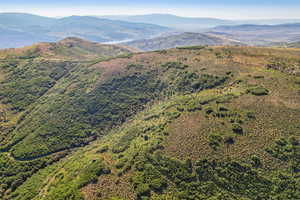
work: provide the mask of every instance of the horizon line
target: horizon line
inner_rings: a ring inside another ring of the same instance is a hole
[[[155,15],[167,15],[179,17],[195,19],[195,18],[204,19],[216,19],[237,21],[244,20],[258,21],[261,20],[300,20],[300,18],[256,18],[235,18],[237,19],[229,18],[210,17],[200,16],[186,16],[170,13],[162,13],[156,12],[158,13],[152,12],[154,13],[136,14],[119,14],[121,15],[115,14],[95,15],[90,15],[84,14],[80,15],[76,14],[72,15],[57,16],[53,16],[38,14],[30,12],[15,12],[11,11],[13,12],[0,12],[0,14],[25,14],[38,16],[42,17],[53,18],[62,18],[75,16],[79,16],[84,17],[84,16],[95,17],[99,17],[126,16],[128,17],[132,16],[136,16]]]

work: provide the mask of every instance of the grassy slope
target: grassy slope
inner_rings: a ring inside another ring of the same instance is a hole
[[[300,194],[299,181],[300,162],[299,158],[300,110],[299,97],[300,93],[299,64],[299,50],[292,50],[268,48],[225,47],[178,49],[165,51],[137,54],[129,58],[121,58],[93,65],[92,69],[105,69],[98,79],[100,85],[108,77],[131,77],[133,73],[144,80],[155,79],[164,84],[155,97],[149,99],[145,109],[120,126],[112,129],[107,136],[73,152],[67,157],[39,171],[13,192],[10,198],[15,199],[165,199],[298,199]],[[207,78],[206,74],[228,78],[224,83],[213,77]],[[13,154],[23,147],[33,145],[25,141],[23,146],[14,146]],[[130,85],[125,88],[130,100],[132,95]],[[135,82],[134,91],[139,91],[139,83]],[[118,86],[114,89],[122,91],[123,87]],[[96,127],[103,122],[98,122],[91,127]],[[209,84],[209,89],[200,87]],[[146,91],[149,85],[143,84]],[[120,80],[115,78],[113,82]]]

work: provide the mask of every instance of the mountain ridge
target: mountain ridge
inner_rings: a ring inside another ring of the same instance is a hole
[[[300,36],[299,32],[300,28],[300,23],[292,23],[290,24],[268,25],[255,25],[251,24],[232,26],[223,26],[214,28],[210,30],[210,33],[217,35],[225,35],[227,38],[239,40],[239,41],[254,45],[269,45],[275,42],[294,42],[299,41]]]
[[[3,40],[0,44],[0,48],[5,48],[26,46],[38,42],[54,42],[62,39],[66,37],[78,37],[98,42],[105,42],[118,40],[147,38],[156,35],[169,31],[171,29],[157,25],[141,23],[135,23],[105,19],[101,19],[96,17],[86,16],[73,16],[61,18],[48,18],[30,14],[10,13],[0,13],[0,28],[4,29],[0,33]]]

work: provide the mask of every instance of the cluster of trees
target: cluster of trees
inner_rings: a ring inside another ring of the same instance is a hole
[[[8,74],[6,79],[0,83],[0,102],[7,104],[11,104],[14,110],[18,111],[22,111],[26,109],[29,105],[33,103],[46,92],[64,75],[72,68],[76,65],[70,62],[60,62],[38,61],[27,60],[25,61],[20,61],[16,63],[8,63],[7,66],[3,66],[4,71]]]

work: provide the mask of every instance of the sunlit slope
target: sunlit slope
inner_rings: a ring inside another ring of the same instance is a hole
[[[194,47],[135,54],[122,58],[118,58],[93,64],[83,70],[73,71],[58,84],[37,101],[36,105],[12,131],[13,136],[11,146],[3,155],[3,160],[9,160],[13,157],[20,161],[11,161],[8,165],[17,165],[27,174],[24,163],[34,165],[41,163],[30,178],[22,181],[4,195],[9,199],[206,199],[299,199],[299,187],[300,81],[299,73],[300,67],[299,50],[292,49],[241,47]],[[11,188],[11,181],[6,181],[7,188]],[[70,155],[57,161],[66,154]]]

